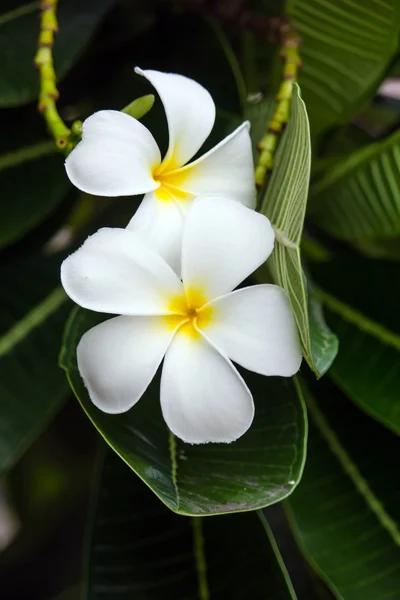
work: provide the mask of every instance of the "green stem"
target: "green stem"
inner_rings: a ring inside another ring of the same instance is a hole
[[[56,144],[59,149],[66,149],[69,136],[71,132],[65,124],[57,111],[56,102],[59,96],[59,93],[56,86],[56,76],[54,68],[52,50],[54,42],[54,35],[58,30],[58,25],[56,16],[56,12],[58,0],[42,0],[41,5],[41,22],[38,49],[35,58],[35,64],[38,69],[40,78],[40,88],[38,108],[43,115]]]

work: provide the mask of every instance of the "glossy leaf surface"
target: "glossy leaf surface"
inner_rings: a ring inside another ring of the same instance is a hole
[[[169,508],[181,514],[200,515],[245,511],[263,507],[276,502],[289,495],[300,479],[303,466],[306,429],[306,419],[302,400],[292,379],[257,376],[246,372],[244,376],[253,394],[256,405],[256,415],[250,430],[235,443],[195,445],[185,444],[171,434],[162,418],[159,400],[159,377],[155,379],[139,402],[129,412],[118,415],[105,414],[96,408],[90,400],[79,373],[76,362],[76,346],[85,331],[105,318],[100,315],[77,308],[72,314],[66,330],[61,361],[73,389],[86,413],[109,444]]]

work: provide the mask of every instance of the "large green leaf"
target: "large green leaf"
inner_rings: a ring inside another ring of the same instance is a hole
[[[317,376],[321,376],[329,368],[337,352],[337,342],[334,335],[328,330],[321,313],[316,306],[316,299],[312,304],[310,313],[306,280],[303,273],[300,252],[300,244],[307,201],[310,172],[311,153],[308,120],[305,106],[300,96],[299,88],[295,84],[293,94],[289,123],[280,141],[274,163],[274,168],[262,200],[260,211],[270,219],[276,234],[275,248],[268,262],[274,281],[286,290],[293,309],[300,336],[304,355],[308,363]],[[254,112],[256,129],[258,135],[259,112]]]
[[[225,516],[210,519],[181,517],[169,511],[113,453],[108,452],[102,470],[93,518],[88,564],[87,600],[131,600],[133,596],[137,600],[220,600],[224,598],[232,600],[248,599],[257,600],[294,600],[296,597],[273,537],[262,514],[253,513]]]
[[[346,257],[322,264],[314,265],[312,271],[319,288],[318,295],[325,305],[328,322],[338,336],[340,343],[340,351],[329,373],[340,388],[364,410],[400,434],[400,313],[398,309],[398,264],[391,262]]]
[[[61,202],[66,196],[71,187],[65,173],[62,156],[54,153],[56,148],[52,142],[36,142],[0,155],[0,182],[1,188],[0,211],[0,248],[17,240],[47,217]]]
[[[39,18],[39,0],[25,3],[20,0],[2,0],[0,11],[0,55],[4,58],[0,74],[0,107],[20,105],[29,102],[37,96],[39,87],[38,75],[34,68],[33,63],[38,41],[40,23]],[[66,74],[89,41],[105,14],[114,4],[116,0],[60,0],[58,13],[59,33],[56,37],[54,52],[55,68],[59,80]]]
[[[310,198],[310,213],[316,222],[333,236],[350,241],[361,241],[400,235],[400,132],[397,132],[382,142],[372,144],[354,153],[340,162],[312,187]]]
[[[336,124],[345,123],[356,113],[367,96],[374,92],[398,47],[398,37],[400,29],[400,0],[366,0],[359,2],[352,0],[343,0],[339,2],[328,0],[288,0],[287,12],[303,40],[300,51],[303,62],[299,80],[310,118],[312,135],[318,134]]]
[[[68,394],[68,387],[62,372],[56,363],[64,324],[70,305],[62,289],[58,287],[59,271],[59,260],[54,258],[9,265],[0,269],[1,282],[0,293],[0,402],[1,409],[0,428],[0,473],[12,467],[29,444],[37,436]]]
[[[287,502],[289,517],[300,546],[312,566],[327,583],[338,599],[347,600],[398,600],[400,587],[400,536],[399,525],[400,517],[398,465],[400,456],[400,442],[399,438],[365,415],[361,413],[324,379],[319,385],[321,403],[306,395],[311,422],[307,464],[301,484]]]
[[[142,398],[129,412],[119,415],[104,414],[92,404],[79,374],[76,362],[76,346],[84,332],[102,320],[104,316],[78,309],[73,312],[67,328],[60,362],[65,369],[71,386],[89,417],[102,435],[110,445],[170,509],[182,514],[197,515],[244,511],[262,507],[276,502],[289,495],[300,479],[304,460],[304,448],[306,432],[306,420],[302,399],[298,394],[294,380],[282,378],[267,378],[248,373],[244,375],[255,399],[256,407],[256,417],[250,430],[236,442],[229,445],[223,444],[189,445],[184,443],[170,434],[162,418],[159,400],[159,381],[156,377]]]

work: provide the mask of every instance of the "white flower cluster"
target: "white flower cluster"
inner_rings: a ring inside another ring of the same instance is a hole
[[[274,247],[274,233],[268,219],[255,211],[255,190],[249,126],[247,121],[206,154],[189,163],[211,132],[215,118],[215,105],[210,95],[201,85],[183,76],[135,69],[154,85],[164,105],[169,131],[169,146],[164,160],[151,133],[136,119],[118,111],[99,111],[84,121],[82,140],[67,158],[66,168],[69,178],[79,189],[92,194],[107,196],[146,194],[126,229],[104,228],[88,238],[81,248],[64,261],[61,271],[62,283],[68,295],[81,306],[91,310],[117,315],[90,330],[82,337],[77,350],[78,367],[93,403],[106,413],[122,413],[130,409],[142,396],[163,360],[160,395],[162,413],[170,431],[188,443],[231,442],[242,436],[252,423],[255,410],[251,392],[231,361],[262,375],[292,376],[300,368],[301,351],[293,315],[284,291],[275,285],[259,285],[233,290],[268,258]]]

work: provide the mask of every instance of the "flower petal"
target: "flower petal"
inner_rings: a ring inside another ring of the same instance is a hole
[[[160,185],[152,178],[152,169],[161,162],[161,156],[157,145],[151,133],[138,121],[125,113],[109,110],[96,112],[83,122],[82,140],[70,154],[66,160],[65,165],[68,177],[75,186],[86,193],[109,197],[141,194],[154,190]]]
[[[215,119],[215,104],[209,92],[197,82],[184,76],[170,73],[164,73],[152,70],[142,70],[136,67],[135,72],[145,77],[156,88],[165,109],[169,131],[169,147],[163,162],[168,170],[175,169],[182,166],[192,158],[203,144],[209,135],[213,127]]]
[[[160,254],[163,258],[180,277],[181,265],[181,244],[184,218],[179,206],[173,198],[169,200],[159,200],[153,192],[145,195],[143,200],[135,214],[126,228],[138,235],[146,245],[148,245]]]
[[[164,418],[171,431],[183,441],[194,444],[213,442],[232,442],[244,434],[251,425],[254,415],[254,406],[252,396],[245,383],[230,361],[209,344],[200,334],[192,336],[182,327],[177,333],[171,343],[165,357],[161,380],[161,405]]]
[[[91,310],[113,314],[136,315],[155,315],[172,314],[168,308],[170,298],[182,294],[182,284],[174,272],[156,252],[142,243],[136,234],[125,229],[111,228],[104,228],[88,238],[80,249],[66,259],[61,265],[61,280],[67,294],[78,304]]]
[[[274,285],[256,285],[230,293],[215,300],[208,305],[208,310],[213,317],[204,321],[199,320],[200,327],[218,348],[232,360],[250,370],[265,375],[293,376],[299,369],[302,358],[301,349],[297,329],[291,307],[283,289]]]
[[[197,160],[170,174],[167,181],[179,188],[196,196],[204,194],[219,194],[242,203],[250,208],[255,208],[256,200],[256,193],[251,143],[249,132],[249,123],[245,122],[216,146]]]
[[[164,317],[132,317],[120,316],[108,320],[94,327],[84,334],[77,348],[78,367],[92,402],[102,411],[112,414],[121,413],[130,409],[142,396],[155,374],[174,334],[173,329],[166,327]]]
[[[192,204],[185,221],[182,245],[182,277],[186,291],[194,288],[197,292],[201,292],[208,301],[232,290],[266,260],[272,251],[274,243],[274,233],[268,218],[236,202],[217,196],[204,196],[195,200]]]

